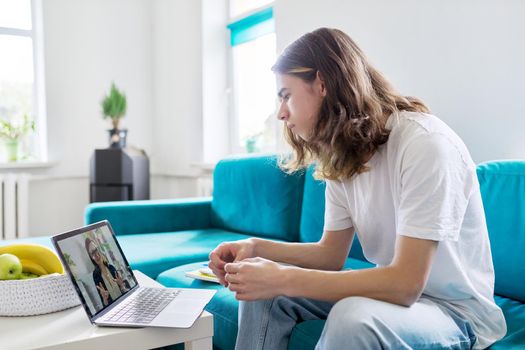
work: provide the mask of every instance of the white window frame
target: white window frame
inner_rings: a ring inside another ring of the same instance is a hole
[[[32,23],[31,30],[6,27],[0,27],[0,34],[14,36],[27,37],[32,39],[33,53],[33,71],[34,75],[32,100],[33,106],[33,113],[35,118],[36,126],[35,140],[37,145],[36,148],[37,153],[35,156],[39,162],[48,162],[47,141],[47,134],[45,88],[45,67],[43,43],[44,36],[43,29],[43,19],[42,0],[31,0],[31,19]]]

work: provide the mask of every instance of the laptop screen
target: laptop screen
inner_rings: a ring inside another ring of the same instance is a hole
[[[82,228],[54,236],[52,239],[57,251],[90,318],[98,314],[139,284],[136,280],[108,222],[103,221]]]

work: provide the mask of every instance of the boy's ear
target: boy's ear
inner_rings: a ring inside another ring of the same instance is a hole
[[[321,75],[320,71],[317,71],[316,74],[316,81],[317,81],[319,85],[320,91],[323,97],[327,95],[326,87],[323,76]]]

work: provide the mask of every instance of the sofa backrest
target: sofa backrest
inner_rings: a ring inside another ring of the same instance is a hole
[[[314,168],[311,167],[306,170],[304,185],[304,189],[300,227],[299,240],[302,242],[317,242],[322,237],[324,222],[325,196],[325,190],[326,186],[324,181],[315,180],[313,176]],[[356,233],[349,256],[360,260],[367,261],[363,254],[362,249]]]
[[[289,175],[280,169],[275,156],[258,156],[256,157],[230,158],[222,160],[216,165],[214,172],[214,183],[211,220],[213,226],[242,233],[252,234],[256,236],[294,241],[299,240],[299,228],[304,180],[304,174]]]
[[[516,299],[525,302],[525,165],[525,161],[508,161],[493,161],[480,164],[477,168],[477,173],[486,217],[495,271],[495,293],[504,296]]]

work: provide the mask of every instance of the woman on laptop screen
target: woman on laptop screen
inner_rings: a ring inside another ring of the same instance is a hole
[[[85,238],[85,246],[89,256],[95,268],[93,272],[93,280],[104,306],[109,304],[120,296],[128,289],[122,277],[113,265],[109,264],[107,258],[100,250],[95,241],[90,238]]]

